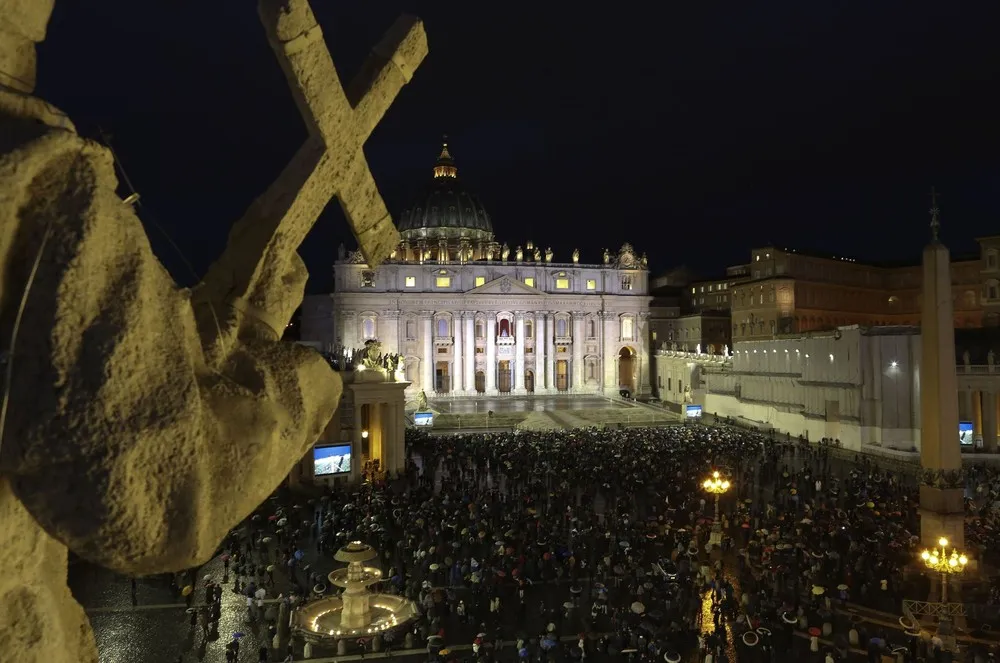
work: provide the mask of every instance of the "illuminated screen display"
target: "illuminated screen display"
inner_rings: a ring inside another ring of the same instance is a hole
[[[351,471],[351,445],[336,445],[334,446],[325,446],[315,447],[313,452],[314,458],[314,476],[320,476],[348,473]]]
[[[691,418],[700,418],[702,415],[702,405],[686,405],[686,417]]]
[[[959,441],[962,446],[974,446],[974,436],[973,423],[964,421],[959,423]]]
[[[428,426],[432,425],[433,421],[433,412],[415,412],[414,415],[414,424],[417,426]]]

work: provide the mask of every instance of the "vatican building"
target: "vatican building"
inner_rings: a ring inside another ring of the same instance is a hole
[[[424,194],[396,218],[401,240],[391,259],[376,269],[369,268],[360,253],[341,250],[334,266],[334,293],[307,297],[302,311],[302,340],[326,352],[343,352],[362,347],[369,340],[378,340],[384,352],[400,354],[399,378],[407,380],[409,398],[423,393],[428,397],[522,394],[649,394],[650,384],[648,341],[649,295],[646,259],[626,244],[616,252],[605,250],[597,262],[584,262],[575,248],[558,257],[552,248],[539,246],[528,240],[511,245],[496,238],[492,219],[476,195],[464,188],[449,149],[445,143]]]

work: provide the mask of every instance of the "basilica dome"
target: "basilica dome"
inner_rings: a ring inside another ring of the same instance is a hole
[[[433,171],[433,178],[424,191],[413,204],[403,211],[399,217],[398,228],[404,240],[468,238],[474,240],[491,242],[493,238],[493,229],[490,217],[477,196],[465,188],[457,175],[457,169],[445,141]]]

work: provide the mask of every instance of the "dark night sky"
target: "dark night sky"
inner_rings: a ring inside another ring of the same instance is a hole
[[[366,155],[390,210],[397,215],[428,178],[443,132],[448,134],[463,179],[485,200],[501,242],[551,245],[562,260],[578,245],[585,260],[597,261],[601,249],[628,241],[649,254],[654,272],[684,263],[707,275],[749,258],[749,249],[767,242],[872,260],[916,259],[927,234],[928,190],[933,183],[942,193],[944,236],[955,251],[971,250],[976,235],[1000,233],[1000,95],[1000,41],[994,37],[997,13],[988,2],[904,0],[737,3],[614,3],[563,11],[563,3],[379,2],[312,0],[342,78],[349,81],[371,47],[403,10],[424,18],[431,53],[366,145]],[[46,43],[40,49],[39,93],[68,112],[86,136],[108,131],[130,178],[143,197],[142,215],[158,253],[180,282],[189,283],[203,271],[223,246],[228,227],[279,172],[306,133],[250,0],[58,0]],[[324,289],[337,245],[350,234],[335,202],[301,249],[313,275],[310,290]]]

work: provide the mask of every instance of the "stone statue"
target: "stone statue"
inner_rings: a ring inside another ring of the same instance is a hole
[[[501,258],[503,262],[507,262],[510,252],[509,246],[505,243],[504,243],[501,250]]]
[[[604,249],[603,257],[603,261],[605,265],[606,265],[610,264],[611,260],[611,255],[608,249]]]
[[[551,247],[547,247],[545,253],[545,260],[547,263],[551,263],[554,255],[552,250]]]
[[[418,411],[428,410],[428,402],[425,390],[421,390],[418,396],[417,403],[417,407]]]
[[[701,345],[699,342],[696,346],[696,354],[701,354]]]
[[[731,354],[730,348],[727,344],[724,347],[724,356],[728,358]]]
[[[541,250],[537,247],[533,249],[533,258],[535,262],[541,262],[542,257]]]
[[[574,249],[572,255],[572,261],[573,263],[577,263],[579,262],[580,254],[578,249]]]
[[[521,262],[523,259],[523,251],[521,247],[522,246],[517,246],[515,250],[515,257],[517,262]]]
[[[157,260],[134,209],[120,200],[112,153],[100,145],[80,137],[65,114],[32,94],[35,80],[35,43],[43,39],[54,0],[0,0],[0,336],[0,348],[7,352],[4,415],[0,415],[0,562],[0,639],[3,659],[20,663],[97,663],[97,651],[85,614],[66,587],[67,551],[131,577],[188,569],[209,561],[228,532],[266,498],[321,434],[338,405],[342,384],[326,360],[308,347],[278,341],[302,297],[308,272],[295,251],[333,195],[338,197],[369,265],[376,266],[399,240],[364,159],[361,144],[427,52],[422,26],[411,18],[397,23],[365,64],[348,97],[341,86],[323,38],[306,0],[261,0],[259,14],[305,117],[310,136],[275,182],[233,227],[225,252],[193,291],[178,287]]]
[[[643,269],[647,268],[648,266],[648,259],[646,253],[642,253],[640,260],[640,264]]]
[[[339,261],[343,261],[347,258],[346,248],[344,244],[340,242],[337,252],[337,256]]]
[[[968,350],[963,351],[963,362],[964,366],[969,367],[971,364],[971,358],[970,354]]]
[[[989,369],[992,373],[994,367],[995,359],[995,355],[994,350],[990,349],[987,356],[987,361]]]
[[[368,369],[374,370],[382,368],[382,359],[381,346],[380,342],[374,339],[370,339],[365,342],[364,347],[358,355],[361,365]]]

